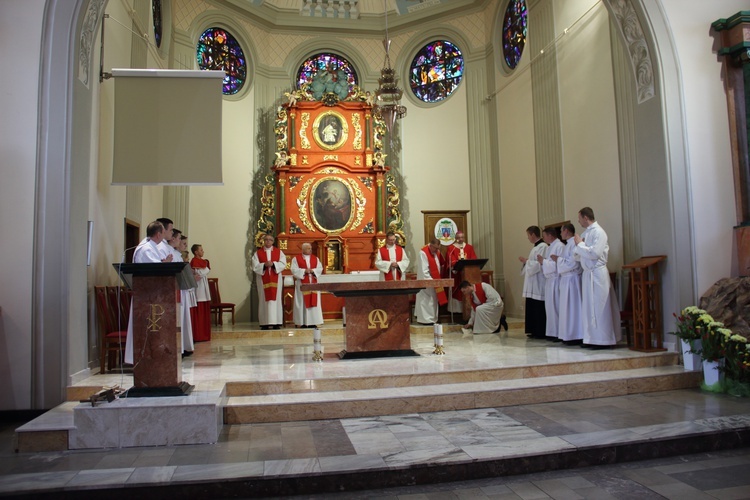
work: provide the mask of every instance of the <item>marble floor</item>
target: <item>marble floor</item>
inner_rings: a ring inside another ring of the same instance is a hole
[[[60,498],[157,498],[288,497],[320,493],[310,498],[540,498],[750,498],[747,447],[750,442],[750,401],[697,390],[696,388],[557,402],[437,412],[401,413],[379,416],[223,426],[216,444],[76,451],[14,453],[15,422],[0,427],[0,495]],[[247,324],[215,331],[212,341],[200,344],[184,364],[184,377],[199,390],[216,390],[230,381],[265,381],[364,376],[373,372],[411,374],[443,372],[471,367],[492,368],[643,356],[628,349],[594,351],[527,339],[518,328],[498,335],[467,336],[458,331],[445,333],[446,356],[432,356],[432,337],[428,331],[412,335],[412,344],[421,357],[339,361],[328,355],[323,363],[312,363],[312,333],[280,330],[249,335]],[[133,377],[126,373],[93,376],[78,382],[79,387],[118,385],[128,387]],[[332,324],[323,333],[324,348],[329,355],[344,347],[340,328]],[[705,469],[716,473],[713,480],[702,471],[699,482],[692,472]],[[652,464],[640,460],[670,456]],[[578,467],[608,465],[610,469]]]

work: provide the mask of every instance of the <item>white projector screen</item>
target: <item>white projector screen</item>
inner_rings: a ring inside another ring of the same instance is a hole
[[[115,85],[113,185],[222,185],[222,82],[224,71],[112,69]]]

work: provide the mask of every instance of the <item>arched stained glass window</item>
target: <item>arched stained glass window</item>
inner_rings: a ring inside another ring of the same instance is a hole
[[[152,0],[152,11],[153,23],[154,37],[155,43],[157,48],[160,48],[161,44],[162,36],[162,21],[161,0]]]
[[[453,43],[446,41],[435,41],[425,45],[417,54],[410,65],[410,86],[416,97],[425,102],[431,103],[440,101],[448,97],[458,86],[462,79],[464,67],[464,60],[461,52]]]
[[[301,88],[303,84],[312,82],[314,76],[317,72],[326,68],[333,71],[340,70],[346,73],[349,86],[358,85],[358,78],[355,70],[349,61],[343,57],[332,53],[320,53],[310,57],[302,63],[298,71],[297,78],[297,89]]]
[[[527,9],[525,0],[510,0],[504,16],[502,38],[503,55],[506,63],[510,69],[515,69],[521,58],[525,45],[527,33]]]
[[[221,70],[225,72],[223,83],[223,94],[228,95],[236,94],[243,86],[247,78],[247,66],[245,56],[242,49],[233,35],[221,28],[209,28],[201,35],[197,47],[197,59],[200,70]]]

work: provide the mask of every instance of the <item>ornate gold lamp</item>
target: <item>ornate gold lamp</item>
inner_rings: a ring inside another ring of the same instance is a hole
[[[385,24],[385,38],[383,42],[385,51],[385,57],[384,66],[381,70],[381,75],[378,80],[379,86],[375,93],[375,112],[380,114],[385,123],[387,130],[390,132],[397,119],[402,118],[406,115],[406,107],[400,104],[400,101],[404,91],[398,87],[398,78],[391,66],[389,54],[389,50],[391,42],[388,35],[387,4],[387,0],[384,0]]]

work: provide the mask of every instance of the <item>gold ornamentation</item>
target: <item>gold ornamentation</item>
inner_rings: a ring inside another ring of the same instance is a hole
[[[292,234],[304,234],[304,230],[297,225],[291,217],[289,220],[289,233]]]
[[[378,249],[384,247],[386,244],[386,240],[385,238],[379,239],[381,238],[378,238],[376,244]]]
[[[361,116],[359,113],[354,113],[352,116],[352,124],[354,128],[355,132],[353,142],[353,148],[356,150],[362,150],[362,130],[360,122]]]
[[[311,178],[306,181],[303,186],[296,202],[299,210],[299,217],[301,222],[311,231],[315,231],[308,217],[308,195],[309,189],[311,185],[315,179]]]
[[[308,159],[307,155],[303,155],[302,158],[302,165],[308,165]]]
[[[388,316],[387,312],[382,309],[373,309],[368,316],[368,329],[379,329],[388,328]],[[377,326],[378,323],[381,326]]]
[[[279,249],[282,250],[287,250],[288,244],[288,240],[284,239],[279,239],[278,241]]]
[[[290,155],[290,165],[292,166],[296,166],[297,164],[297,153],[293,153],[291,154]]]
[[[284,178],[279,178],[278,181],[279,185],[283,188],[286,183],[286,179]]]
[[[348,137],[348,124],[345,118],[341,113],[332,110],[321,113],[315,118],[312,129],[313,137],[316,143],[323,149],[329,151],[339,149],[346,141]]]
[[[366,156],[366,165],[371,166],[373,165],[373,158],[372,153],[367,153]]]
[[[374,221],[371,219],[363,228],[360,232],[360,234],[374,234]]]
[[[289,176],[288,178],[290,187],[290,191],[301,181],[302,177],[300,176]]]
[[[286,258],[286,264],[285,268],[286,270],[290,270],[291,266],[291,261],[292,257],[290,256],[285,256]],[[286,248],[287,247],[283,248],[286,249]]]
[[[275,183],[273,174],[268,174],[265,178],[266,183],[263,188],[260,200],[261,207],[259,219],[257,223],[257,231],[254,239],[255,245],[259,249],[263,244],[262,238],[265,233],[273,234],[275,223]]]
[[[433,350],[433,354],[438,355],[445,355],[445,351],[443,346],[435,344],[434,347],[436,348]]]
[[[356,198],[356,217],[354,221],[351,226],[352,230],[356,229],[361,223],[363,219],[365,210],[366,200],[356,180],[349,178],[351,179],[347,179],[349,183],[352,187],[354,191]]]
[[[301,124],[299,133],[301,142],[301,149],[311,149],[311,145],[306,133],[307,128],[309,124],[310,114],[309,112],[303,112],[301,118]]]
[[[361,166],[361,158],[360,156],[356,156],[354,159],[354,164],[357,166]]]
[[[346,173],[345,171],[339,168],[330,166],[329,167],[325,167],[315,172],[319,174],[321,173],[326,174],[342,174]]]
[[[286,110],[283,106],[279,106],[277,109],[276,123],[275,124],[274,131],[276,139],[276,147],[277,151],[285,151],[287,148],[287,125],[288,119]]]
[[[338,155],[324,155],[323,157],[323,161],[338,161]]]
[[[159,323],[162,317],[165,312],[164,308],[159,304],[150,304],[150,308],[151,312],[148,318],[148,328],[147,326],[149,332],[156,332],[160,331],[162,327]]]
[[[388,211],[387,216],[387,226],[389,232],[393,232],[399,237],[405,246],[407,241],[403,229],[404,224],[399,207],[400,201],[400,196],[398,188],[395,183],[395,177],[390,173],[386,175],[387,203],[387,207]]]
[[[320,362],[323,361],[322,351],[313,351],[313,355],[312,360],[316,362]]]
[[[364,176],[360,176],[359,179],[362,183],[368,190],[372,191],[372,178],[370,177]]]

